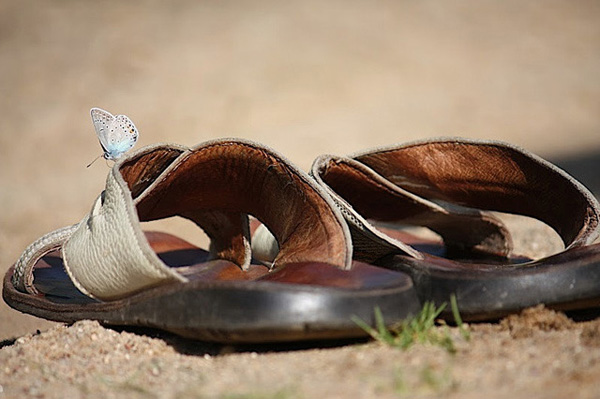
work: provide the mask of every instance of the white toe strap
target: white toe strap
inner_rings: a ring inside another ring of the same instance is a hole
[[[106,300],[117,299],[148,287],[155,286],[168,282],[177,281],[185,282],[187,279],[165,265],[151,248],[141,229],[139,220],[129,191],[117,168],[113,168],[107,179],[106,189],[97,199],[90,214],[81,221],[63,246],[63,258],[65,269],[78,289],[90,297]]]
[[[117,169],[113,169],[107,178],[106,189],[97,199],[90,213],[78,224],[57,230],[45,235],[30,245],[23,253],[16,264],[12,280],[13,284],[18,290],[32,294],[39,294],[33,283],[33,272],[36,262],[44,255],[61,247],[64,267],[76,287],[83,293],[93,298],[108,300],[121,298],[146,288],[175,281],[187,282],[187,279],[165,265],[151,248],[142,231],[130,192]]]
[[[253,234],[251,242],[252,254],[255,259],[267,263],[272,264],[276,258],[279,252],[279,245],[274,235],[267,229],[265,225],[261,224]]]
[[[33,271],[35,263],[42,257],[48,253],[60,247],[71,235],[78,225],[72,225],[51,232],[43,236],[28,246],[17,261],[15,265],[14,272],[12,278],[12,282],[17,290],[33,294],[39,294],[33,283]]]

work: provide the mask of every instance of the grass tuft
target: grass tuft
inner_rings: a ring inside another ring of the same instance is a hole
[[[371,327],[368,323],[357,317],[351,318],[355,323],[369,334],[372,338],[385,344],[405,350],[416,343],[436,345],[445,349],[450,353],[455,353],[456,349],[447,327],[440,329],[436,328],[436,320],[448,304],[444,303],[437,308],[433,302],[426,302],[420,312],[416,315],[405,320],[397,326],[387,327],[384,320],[383,315],[379,307],[374,308],[375,327]],[[467,340],[471,339],[468,331],[465,327],[460,316],[455,296],[453,295],[450,302],[455,321],[463,336]]]
[[[456,295],[452,294],[450,298],[451,308],[454,319],[457,326],[463,337],[466,341],[470,341],[470,333],[464,324],[460,315],[457,302]]]

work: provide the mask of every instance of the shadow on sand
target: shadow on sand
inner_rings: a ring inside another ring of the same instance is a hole
[[[550,161],[566,171],[582,183],[598,198],[600,198],[600,149],[594,151],[574,156],[549,158]]]
[[[222,344],[184,338],[166,331],[143,327],[121,326],[104,326],[119,332],[123,331],[146,336],[163,340],[181,354],[197,356],[207,355],[214,356],[224,355],[232,353],[242,353],[255,352],[259,353],[299,351],[303,350],[335,348],[351,344],[364,343],[370,341],[370,337],[341,339],[304,341],[245,344]]]

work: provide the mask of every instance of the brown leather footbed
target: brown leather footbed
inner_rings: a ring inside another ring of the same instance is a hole
[[[16,309],[52,320],[70,322],[86,318],[99,320],[109,324],[138,325],[161,328],[192,338],[226,342],[256,342],[362,336],[366,334],[351,319],[356,316],[367,321],[372,320],[375,307],[381,308],[389,323],[397,322],[418,311],[420,305],[410,279],[406,274],[354,261],[352,270],[345,271],[329,264],[308,262],[286,265],[274,271],[255,263],[246,272],[233,263],[222,260],[208,260],[208,253],[177,237],[164,233],[151,232],[145,234],[152,247],[163,261],[189,279],[188,283],[175,283],[148,289],[117,301],[103,302],[88,298],[77,290],[63,269],[59,251],[51,252],[37,262],[34,283],[43,294],[35,296],[17,291],[11,283],[12,267],[5,277],[3,295],[6,301]]]

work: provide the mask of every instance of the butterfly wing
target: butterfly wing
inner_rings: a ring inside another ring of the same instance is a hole
[[[109,138],[110,126],[113,122],[115,118],[112,114],[107,111],[103,110],[99,108],[91,108],[91,115],[96,134],[103,149],[105,158],[109,152],[110,143]]]
[[[92,108],[91,113],[93,122],[97,136],[104,151],[104,158],[114,160],[118,158],[133,147],[137,141],[138,135],[138,130],[130,119],[124,115],[120,115],[114,116],[107,111],[97,108]]]
[[[109,132],[110,150],[109,154],[111,159],[115,159],[131,149],[136,144],[139,134],[137,129],[131,120],[126,115],[117,115],[114,120]]]

